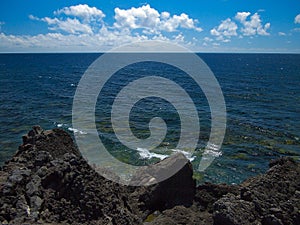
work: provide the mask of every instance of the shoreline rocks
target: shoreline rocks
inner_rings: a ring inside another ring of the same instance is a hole
[[[35,127],[27,135],[23,137],[23,143],[15,155],[1,170],[2,177],[0,202],[2,203],[0,207],[0,221],[4,223],[8,222],[12,224],[34,223],[75,224],[140,224],[141,220],[131,209],[128,203],[128,190],[124,187],[105,179],[95,172],[85,160],[80,155],[70,136],[63,130],[55,129],[51,131],[43,131],[40,127]]]
[[[13,157],[0,170],[0,223],[5,224],[100,224],[146,224],[151,225],[184,224],[239,225],[258,224],[263,225],[300,224],[300,164],[289,158],[281,158],[270,162],[270,169],[264,174],[248,179],[239,185],[216,184],[206,183],[197,187],[192,177],[193,171],[189,161],[175,174],[167,180],[153,185],[136,187],[130,186],[123,186],[108,180],[99,175],[82,157],[69,134],[63,130],[57,129],[46,131],[35,125],[32,130],[23,137],[23,143]],[[154,179],[158,171],[141,171],[134,178],[147,183]],[[171,169],[173,164],[181,160],[186,160],[183,155],[179,154],[160,162],[162,167]]]

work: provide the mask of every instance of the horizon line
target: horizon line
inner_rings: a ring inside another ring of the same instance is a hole
[[[20,51],[15,51],[9,52],[0,52],[0,54],[100,54],[111,53],[115,54],[124,53],[144,53],[142,54],[149,53],[163,53],[161,54],[168,53],[185,53],[204,54],[300,54],[300,52],[275,52],[277,51],[271,52],[273,51],[267,52],[260,52],[262,51],[254,52],[246,52],[240,51],[242,52],[234,51],[215,51],[217,52],[211,51],[201,51],[181,52],[155,52],[134,52],[126,51],[120,52],[100,51],[73,51],[75,52],[69,51],[48,51],[42,52],[44,51],[38,52],[32,52],[28,51],[24,52]]]

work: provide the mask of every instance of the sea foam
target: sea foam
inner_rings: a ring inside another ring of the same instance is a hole
[[[162,154],[151,152],[147,149],[145,148],[139,148],[138,146],[137,150],[139,154],[141,159],[146,159],[157,158],[161,160],[162,160],[170,156],[170,155],[164,154]],[[197,156],[192,156],[192,153],[177,149],[171,149],[172,153],[171,155],[178,153],[182,153],[188,160],[193,161],[196,157]]]

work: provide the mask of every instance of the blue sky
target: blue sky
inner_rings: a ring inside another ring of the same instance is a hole
[[[273,1],[267,0],[213,0],[209,1],[191,0],[187,1],[171,0],[165,1],[161,0],[135,1],[113,0],[109,1],[101,0],[86,1],[36,0],[2,0],[0,4],[0,52],[97,52],[105,51],[123,44],[146,40],[168,40],[185,46],[194,51],[201,52],[293,52],[300,53],[300,0]]]

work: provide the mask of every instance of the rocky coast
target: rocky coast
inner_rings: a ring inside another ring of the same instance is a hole
[[[164,225],[184,224],[193,225],[246,225],[250,224],[265,225],[295,225],[300,224],[300,164],[290,158],[280,158],[270,162],[268,171],[264,174],[250,178],[238,185],[204,183],[197,187],[193,176],[193,170],[191,165],[188,161],[183,168],[170,178],[158,184],[137,187],[120,185],[102,177],[84,160],[69,134],[63,130],[55,129],[47,131],[38,126],[34,126],[32,130],[23,136],[23,143],[12,158],[0,168],[0,223],[5,224],[104,224],[123,225],[127,224]],[[174,163],[179,160],[186,160],[183,155],[178,154],[162,161],[163,168],[171,168]],[[140,179],[146,182],[155,179],[155,175],[150,176],[147,171],[142,171],[136,179]]]

